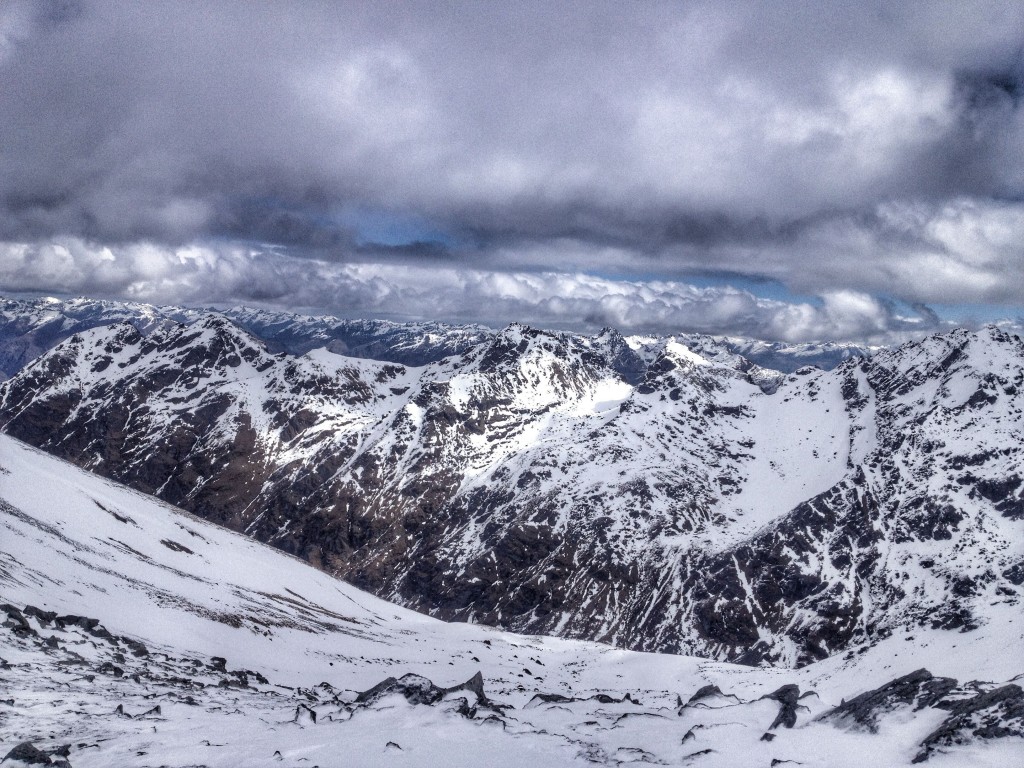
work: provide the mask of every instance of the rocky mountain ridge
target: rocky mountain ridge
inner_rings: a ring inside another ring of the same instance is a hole
[[[435,322],[395,322],[383,320],[349,320],[328,316],[311,316],[242,306],[216,311],[265,343],[270,351],[299,355],[321,347],[346,356],[417,366],[435,362],[452,355],[461,354],[493,337],[497,331],[478,325],[457,325]],[[168,322],[190,323],[210,314],[211,310],[84,298],[56,298],[52,297],[0,298],[0,377],[7,379],[33,359],[79,331],[128,321],[144,333]],[[672,337],[634,336],[622,341],[622,366],[632,366],[631,376],[641,376],[646,364],[657,355],[667,341],[676,340],[709,356],[726,356],[738,362],[741,358],[771,370],[790,372],[809,364],[829,370],[848,358],[870,356],[877,348],[845,343],[790,344],[691,334],[679,334]]]
[[[188,324],[166,323],[143,334],[131,322],[76,334],[19,372],[0,392],[0,426],[16,437],[290,552],[385,598],[443,618],[487,623],[516,630],[602,640],[626,647],[797,666],[841,653],[917,625],[967,632],[984,622],[989,604],[1018,604],[1024,581],[1020,460],[1024,351],[1020,340],[996,329],[952,332],[823,370],[804,368],[788,375],[761,369],[742,358],[666,341],[654,355],[609,330],[594,338],[511,326],[462,352],[418,367],[341,356],[319,348],[299,357],[275,352],[222,315],[208,313]]]

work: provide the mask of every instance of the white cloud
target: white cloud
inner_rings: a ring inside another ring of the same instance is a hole
[[[615,280],[579,273],[490,271],[434,266],[344,264],[288,257],[269,250],[256,250],[236,245],[192,245],[174,248],[145,242],[121,247],[95,246],[76,238],[38,244],[0,243],[0,285],[7,291],[41,291],[121,296],[157,304],[225,305],[239,303],[259,304],[294,310],[327,312],[347,316],[387,316],[399,318],[479,322],[496,326],[519,320],[540,326],[595,330],[607,324],[623,332],[701,332],[793,341],[832,339],[880,340],[914,327],[877,298],[854,291],[827,291],[817,302],[762,299],[747,291],[729,287],[700,288],[677,280]]]

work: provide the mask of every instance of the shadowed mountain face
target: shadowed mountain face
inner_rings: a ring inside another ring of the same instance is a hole
[[[967,631],[985,621],[985,605],[1018,601],[1024,579],[1021,390],[1024,383],[1024,344],[992,328],[975,334],[959,331],[844,363],[830,372],[805,367],[789,375],[766,371],[721,346],[673,341],[631,345],[611,330],[594,337],[548,333],[517,325],[465,341],[465,349],[416,367],[313,350],[302,356],[270,353],[264,343],[221,315],[200,312],[187,326],[169,321],[141,331],[131,322],[76,334],[23,369],[0,389],[0,425],[9,433],[72,461],[279,547],[376,594],[439,617],[480,622],[522,631],[603,640],[634,649],[693,653],[731,660],[802,665],[913,625]]]

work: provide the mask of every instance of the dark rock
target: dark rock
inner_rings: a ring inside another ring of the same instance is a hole
[[[788,684],[781,687],[772,693],[761,698],[774,700],[780,703],[780,709],[776,718],[768,729],[773,730],[780,725],[791,729],[796,723],[797,715],[796,711],[800,697],[799,688],[796,684]]]
[[[27,605],[24,610],[24,614],[27,616],[33,616],[43,625],[47,625],[55,620],[57,616],[56,612],[42,610],[35,606],[31,605]]]
[[[4,611],[7,615],[7,619],[3,624],[3,626],[11,629],[14,634],[21,636],[33,636],[37,633],[32,628],[26,619],[21,610],[10,604],[0,604],[0,611]]]
[[[69,626],[77,626],[87,631],[93,630],[100,624],[99,620],[81,616],[73,615],[66,615],[64,616],[57,616],[54,621],[59,628],[63,629]]]
[[[579,701],[579,699],[555,693],[536,693],[527,704],[527,707],[535,701],[538,701],[544,703],[569,703]]]
[[[97,672],[119,678],[123,676],[123,669],[110,662],[104,662],[97,670]]]
[[[914,705],[915,711],[937,704],[956,687],[957,681],[950,678],[937,678],[925,669],[920,669],[912,673],[894,680],[876,689],[863,693],[822,715],[819,719],[840,722],[845,721],[874,733],[878,731],[878,722],[881,716],[901,705]]]
[[[760,741],[769,742],[773,741],[776,737],[776,735],[770,732],[766,732],[760,737]]]
[[[1024,738],[1024,690],[1016,684],[1009,684],[963,700],[939,703],[935,706],[949,710],[950,714],[941,725],[921,742],[921,749],[914,759],[914,763],[925,762],[936,749],[970,741],[972,736],[981,739],[1015,737]]]
[[[691,706],[700,705],[708,699],[714,697],[720,697],[731,700],[737,703],[741,703],[741,701],[737,696],[730,694],[724,694],[717,685],[709,684],[700,688],[693,694],[682,708],[683,709]]]
[[[389,677],[366,691],[359,693],[356,698],[356,703],[365,704],[372,704],[381,698],[392,693],[397,693],[405,697],[410,703],[432,705],[441,699],[444,694],[444,689],[439,688],[428,679],[424,677],[409,673],[400,678]]]
[[[148,657],[149,653],[148,648],[140,641],[130,638],[122,636],[120,640],[129,650],[135,657]]]
[[[401,694],[412,704],[435,705],[447,695],[461,691],[466,691],[474,694],[476,701],[473,705],[466,699],[462,699],[463,705],[459,705],[459,713],[471,718],[475,716],[476,708],[485,708],[500,713],[509,707],[490,701],[484,693],[482,673],[478,672],[464,683],[448,688],[440,688],[427,678],[413,674],[407,674],[399,678],[390,677],[367,690],[358,694],[355,701],[356,704],[371,705],[383,697],[392,694]]]
[[[48,755],[35,747],[31,742],[24,742],[19,744],[7,753],[1,762],[12,761],[19,761],[31,765],[52,765],[52,761]]]
[[[709,684],[697,690],[688,700],[687,704],[692,704],[709,697],[717,695],[724,695],[717,685]]]

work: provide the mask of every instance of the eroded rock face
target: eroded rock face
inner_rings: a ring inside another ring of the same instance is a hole
[[[1020,598],[1021,445],[1022,344],[1001,331],[956,332],[844,364],[829,373],[812,368],[772,377],[731,352],[665,341],[657,350],[633,348],[611,330],[590,338],[513,326],[468,345],[463,353],[420,368],[314,352],[302,358],[276,353],[223,317],[210,315],[186,325],[165,324],[144,334],[131,324],[77,334],[23,370],[0,390],[0,426],[16,437],[290,552],[383,597],[443,618],[487,623],[515,630],[603,640],[631,648],[700,654],[750,663],[806,664],[914,624],[970,632],[979,605]]]

